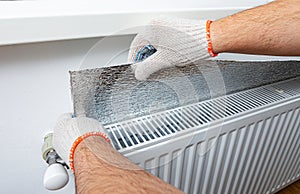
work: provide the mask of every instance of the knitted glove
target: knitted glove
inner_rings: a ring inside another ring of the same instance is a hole
[[[105,130],[102,124],[95,120],[90,118],[84,117],[72,118],[72,114],[63,114],[58,120],[53,132],[53,147],[58,154],[62,159],[65,162],[69,165],[72,171],[74,171],[73,160],[74,154],[76,147],[81,141],[87,137],[92,136],[101,136],[109,142],[110,141],[106,134]]]
[[[165,68],[176,66],[183,66],[189,64],[196,63],[200,60],[209,58],[208,47],[208,41],[206,35],[206,21],[200,21],[184,19],[166,18],[161,17],[151,21],[149,25],[145,27],[145,30],[137,35],[131,44],[128,59],[129,62],[134,63],[138,53],[146,45],[152,45],[157,51],[148,58],[141,62],[132,65],[133,71],[134,69],[136,79],[141,80],[145,80],[153,73]]]

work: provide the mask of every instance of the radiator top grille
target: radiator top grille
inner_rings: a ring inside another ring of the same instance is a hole
[[[204,127],[214,122],[222,122],[222,120],[236,116],[250,111],[254,111],[258,108],[270,105],[274,103],[299,97],[300,93],[299,87],[300,83],[300,78],[296,78],[291,80],[276,83],[248,90],[229,95],[192,104],[149,115],[129,120],[107,125],[105,127],[112,141],[115,148],[120,151],[123,151],[134,148],[138,146],[162,140],[182,131],[186,131],[196,127]]]

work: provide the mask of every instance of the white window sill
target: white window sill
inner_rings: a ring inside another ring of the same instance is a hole
[[[162,6],[158,9],[141,9],[134,7],[121,9],[120,0],[113,0],[118,2],[118,7],[111,4],[109,5],[98,2],[69,2],[70,4],[65,3],[43,1],[39,2],[35,1],[11,2],[0,2],[0,45],[6,45],[28,43],[85,38],[96,37],[100,37],[112,35],[116,35],[133,34],[137,33],[137,29],[133,29],[133,27],[145,25],[150,19],[159,15],[167,15],[195,19],[216,19],[245,9],[251,7],[249,3],[242,6],[238,6],[224,7],[211,5],[206,8],[190,8],[198,1],[189,2],[189,5],[182,8],[177,0],[177,7],[165,8],[169,5]],[[255,3],[262,3],[262,0]]]

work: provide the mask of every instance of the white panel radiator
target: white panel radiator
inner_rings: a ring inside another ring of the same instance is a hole
[[[182,107],[106,126],[115,146],[121,153],[153,174],[187,193],[253,193],[258,194],[273,193],[300,178],[300,118],[299,114],[300,106],[300,77],[290,80],[256,88]]]

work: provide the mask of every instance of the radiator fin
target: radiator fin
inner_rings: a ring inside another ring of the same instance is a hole
[[[156,164],[154,159],[147,161],[145,167],[148,171],[180,189],[186,193],[273,193],[291,182],[300,178],[299,169],[299,145],[300,147],[299,116],[300,108],[298,107],[273,117],[270,117],[237,129],[232,129],[227,133],[211,139],[187,146],[184,150],[177,150],[172,153],[172,160],[169,162],[169,155],[165,154],[158,157],[158,163]],[[285,134],[280,133],[281,130],[286,130]],[[154,170],[158,168],[158,173]]]

